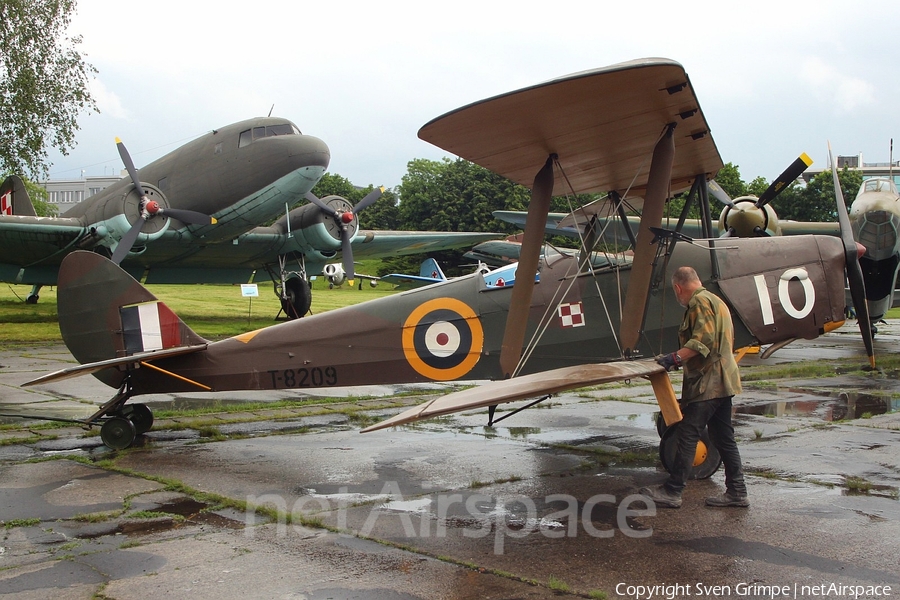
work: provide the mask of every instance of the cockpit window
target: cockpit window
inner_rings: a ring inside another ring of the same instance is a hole
[[[267,137],[286,135],[302,135],[298,128],[290,123],[272,125],[256,127],[242,132],[239,137],[239,147],[244,147],[257,140]]]

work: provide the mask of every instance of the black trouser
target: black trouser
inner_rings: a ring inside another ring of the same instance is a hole
[[[682,407],[683,419],[677,425],[677,450],[674,464],[665,486],[673,492],[681,494],[692,468],[698,440],[704,427],[708,427],[710,438],[721,456],[724,465],[726,490],[731,494],[742,496],[747,494],[738,447],[735,441],[732,420],[732,396],[708,400],[693,402]]]

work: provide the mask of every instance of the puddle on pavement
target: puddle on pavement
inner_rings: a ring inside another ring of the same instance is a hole
[[[757,404],[739,404],[735,406],[735,413],[763,416],[800,416],[817,418],[827,422],[861,418],[900,410],[900,398],[859,392],[836,392],[821,399],[812,399],[772,402]],[[809,390],[792,390],[787,391],[809,393]]]

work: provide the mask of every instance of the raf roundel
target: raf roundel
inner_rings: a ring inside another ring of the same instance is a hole
[[[469,372],[479,360],[483,345],[483,329],[476,313],[464,302],[450,298],[438,298],[426,302],[416,308],[405,321],[402,334],[403,351],[408,362],[417,373],[434,380],[445,381],[460,378]]]

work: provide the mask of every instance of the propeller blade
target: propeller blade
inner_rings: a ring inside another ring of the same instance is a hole
[[[734,208],[734,204],[732,200],[721,186],[714,180],[710,180],[707,184],[708,189],[713,195],[717,199],[723,204],[731,208]]]
[[[352,209],[353,214],[358,214],[359,212],[375,202],[383,195],[385,188],[381,186],[368,194]]]
[[[130,251],[140,233],[145,220],[140,216],[126,234],[122,238],[119,242],[110,260],[116,264],[120,264]]]
[[[799,177],[813,162],[811,158],[804,152],[768,187],[758,199],[756,203],[756,208],[762,208],[784,190],[788,185]]]
[[[355,277],[355,268],[352,253],[352,247],[348,227],[343,227],[341,230],[342,256],[343,268],[347,278],[350,282],[351,286]]]
[[[160,208],[158,213],[178,220],[186,224],[205,225],[214,224],[218,221],[213,217],[194,211],[181,209],[165,208]]]
[[[324,212],[328,215],[333,217],[336,213],[334,208],[325,203],[311,192],[307,192],[305,195],[305,198],[320,208]]]
[[[841,237],[845,250],[845,257],[848,279],[851,295],[857,315],[860,330],[871,367],[875,368],[875,361],[871,325],[865,293],[865,284],[861,267],[859,263],[858,247],[853,237],[852,230],[835,163],[833,159],[830,141],[828,145],[829,158],[832,168],[838,217],[840,228]]]
[[[140,183],[137,172],[131,157],[120,138],[116,137],[116,143],[119,154],[133,183],[141,198],[142,198],[146,195]]]

